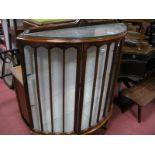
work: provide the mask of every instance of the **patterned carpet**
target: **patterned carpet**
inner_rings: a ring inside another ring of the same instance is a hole
[[[97,130],[92,134],[97,135],[104,135],[102,134],[111,135],[119,135],[123,134],[124,135],[128,134],[135,135],[141,134],[146,135],[154,135],[155,133],[155,102],[152,102],[147,106],[143,108],[142,115],[142,123],[137,123],[136,115],[137,113],[137,108],[135,105],[126,112],[125,113],[121,113],[119,108],[116,106],[114,106],[113,114],[111,119],[109,125],[108,129],[105,131],[102,129]],[[26,135],[30,134],[30,130],[29,129],[25,124],[20,115],[18,107],[16,98],[15,93],[13,90],[8,89],[5,85],[1,79],[0,81],[0,134],[3,135]]]

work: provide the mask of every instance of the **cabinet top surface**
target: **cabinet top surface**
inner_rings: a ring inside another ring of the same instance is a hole
[[[49,30],[37,32],[31,33],[24,33],[24,36],[26,36],[34,38],[46,38],[50,39],[55,38],[60,39],[64,38],[69,39],[75,39],[92,38],[97,38],[104,37],[115,36],[126,32],[127,30],[127,26],[125,24],[121,23],[114,23],[112,24],[106,24],[98,25],[88,26],[76,27],[70,28],[66,28],[55,30]]]

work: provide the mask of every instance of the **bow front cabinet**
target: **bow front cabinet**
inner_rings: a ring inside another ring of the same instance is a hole
[[[122,43],[126,34],[127,28],[123,23],[115,23],[111,24],[107,24],[97,25],[66,28],[55,30],[49,30],[37,31],[27,30],[17,38],[20,50],[23,81],[23,85],[26,97],[26,106],[28,110],[29,118],[29,125],[33,132],[44,134],[87,134],[92,132],[104,125],[109,119],[112,113],[112,98],[120,60]]]

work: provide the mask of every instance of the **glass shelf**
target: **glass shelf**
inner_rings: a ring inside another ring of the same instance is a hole
[[[112,24],[105,24],[101,25],[85,26],[81,27],[67,28],[56,30],[50,30],[37,32],[31,33],[25,33],[24,36],[27,36],[35,38],[45,38],[43,39],[50,38],[58,38],[74,39],[91,38],[95,38],[104,37],[113,36],[121,34],[127,31],[127,26],[125,24],[121,23],[116,23]]]

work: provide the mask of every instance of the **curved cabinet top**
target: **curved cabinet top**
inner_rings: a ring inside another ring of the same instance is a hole
[[[30,33],[29,34],[29,30],[26,31],[20,35],[17,39],[19,40],[31,42],[42,42],[61,43],[72,43],[91,42],[99,41],[110,40],[124,37],[127,31],[127,27],[125,24],[121,23],[114,23],[112,24],[106,24],[98,25],[86,26],[78,27],[66,28],[54,30],[48,30]]]

